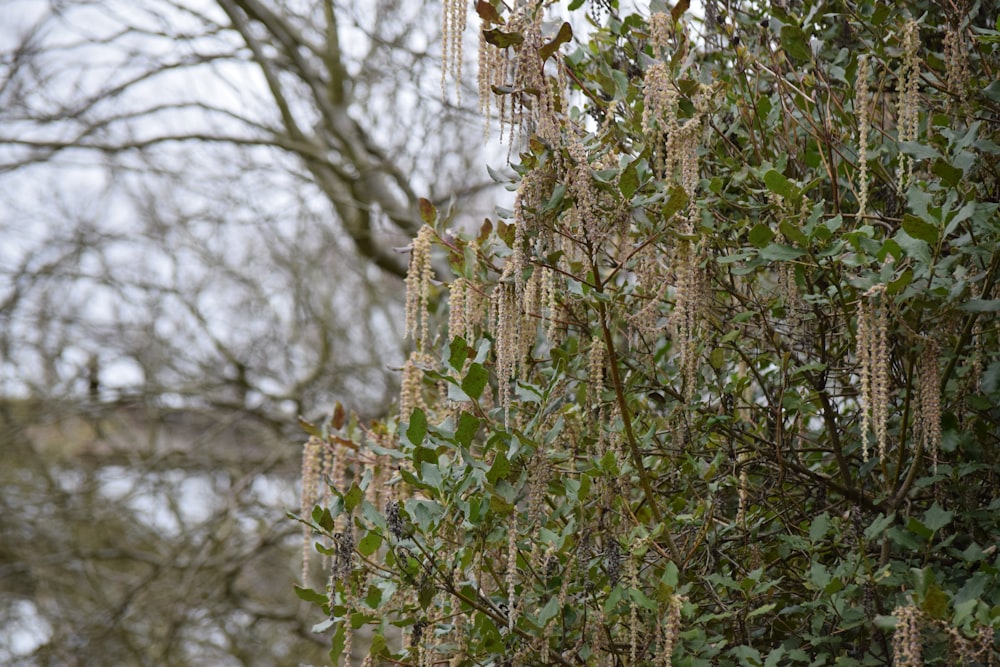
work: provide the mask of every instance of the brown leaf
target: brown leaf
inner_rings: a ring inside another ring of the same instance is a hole
[[[427,224],[431,225],[436,221],[437,215],[436,209],[430,201],[421,197],[419,200],[419,207],[422,220]]]
[[[539,49],[539,56],[543,62],[555,54],[559,47],[563,44],[569,42],[573,35],[572,28],[568,22],[564,22],[555,37],[549,42]]]
[[[335,430],[339,430],[343,427],[346,421],[346,411],[341,403],[337,401],[334,407],[333,413],[331,417],[331,424]]]
[[[483,35],[487,42],[499,48],[506,48],[513,45],[520,45],[524,40],[523,36],[520,32],[507,33],[497,28],[490,30],[484,30]]]
[[[480,245],[484,243],[488,238],[493,228],[492,223],[487,217],[481,226],[477,241]]]
[[[679,0],[675,6],[671,10],[671,18],[675,24],[690,7],[690,0]]]
[[[485,0],[479,0],[476,4],[476,10],[483,22],[490,25],[503,23],[502,19],[495,7]]]

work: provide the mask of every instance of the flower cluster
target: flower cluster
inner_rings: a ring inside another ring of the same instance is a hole
[[[965,32],[958,28],[953,27],[947,30],[943,40],[943,47],[946,70],[946,80],[948,91],[954,96],[955,106],[959,107],[966,101],[968,84],[970,79],[969,70],[969,55]]]
[[[938,455],[941,438],[941,417],[939,347],[934,341],[929,341],[923,354],[919,356],[917,371],[917,401],[916,422],[923,450],[929,452],[936,472],[938,463]]]
[[[897,75],[897,92],[898,96],[897,117],[897,130],[899,143],[912,141],[917,139],[919,103],[919,88],[920,68],[919,49],[920,45],[918,23],[914,20],[909,20],[905,26],[902,39],[903,59]],[[902,195],[906,190],[912,177],[913,161],[912,157],[901,152],[897,170],[897,192]]]
[[[458,102],[461,103],[461,78],[463,66],[463,37],[467,22],[467,3],[463,0],[445,0],[443,4],[442,19],[442,75],[441,79],[442,95],[445,94],[446,77],[450,74],[454,77]]]
[[[858,215],[860,219],[867,213],[868,203],[869,183],[867,157],[868,141],[871,125],[869,110],[870,104],[870,98],[868,72],[868,58],[866,54],[858,57],[854,103],[854,113],[857,119],[857,130],[858,164],[856,180],[856,189],[858,201]]]
[[[921,627],[921,611],[912,604],[897,606],[893,613],[897,621],[892,643],[893,649],[893,667],[922,667],[923,663],[922,656]]]
[[[889,388],[888,317],[883,302],[885,286],[880,284],[868,290],[863,296],[859,307],[856,352],[860,368],[862,416],[862,427],[861,432],[863,460],[868,461],[867,437],[870,429],[874,428],[879,456],[884,460],[888,438],[887,425],[889,401]]]
[[[427,342],[429,321],[428,308],[430,289],[433,273],[431,251],[434,232],[432,228],[426,225],[421,227],[412,245],[411,256],[406,279],[406,307],[405,334],[415,341],[417,350],[422,351]]]

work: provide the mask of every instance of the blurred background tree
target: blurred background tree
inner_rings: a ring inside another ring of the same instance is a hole
[[[471,211],[484,184],[474,179],[482,157],[441,137],[478,135],[482,121],[475,112],[441,100],[438,11],[403,2],[114,1],[2,0],[0,36],[0,449],[4,461],[0,489],[0,661],[4,664],[287,664],[310,661],[322,652],[288,594],[296,571],[280,514],[296,504],[294,479],[299,453],[293,417],[342,400],[367,417],[384,415],[397,392],[392,367],[401,365],[401,293],[406,255],[399,252],[420,225],[418,196]]]

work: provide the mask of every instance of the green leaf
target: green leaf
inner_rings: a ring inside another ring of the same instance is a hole
[[[825,512],[815,517],[810,527],[809,534],[811,542],[816,543],[825,537],[830,527],[830,518],[828,513]]]
[[[900,143],[900,148],[902,152],[918,160],[934,160],[941,157],[940,153],[931,146],[915,141],[904,141]]]
[[[294,589],[297,596],[304,601],[313,604],[325,605],[329,603],[329,597],[326,593],[321,593],[311,589],[302,587],[295,585]]]
[[[461,336],[457,336],[451,340],[449,347],[449,356],[448,363],[450,367],[456,370],[461,370],[469,355],[469,347],[466,341]]]
[[[324,530],[329,531],[333,529],[334,525],[334,519],[329,509],[324,507],[315,507],[313,510],[312,515],[314,522]]]
[[[893,512],[886,516],[882,515],[878,518],[869,526],[865,529],[864,534],[865,539],[869,541],[879,538],[882,534],[895,520],[895,513]]]
[[[938,159],[933,164],[931,170],[933,173],[941,178],[943,183],[949,187],[955,187],[960,183],[964,174],[963,170],[950,164],[942,159]]]
[[[925,512],[922,523],[930,530],[936,532],[950,523],[954,515],[954,512],[945,510],[936,502]]]
[[[324,632],[338,622],[335,619],[329,618],[312,626],[311,631],[317,634]]]
[[[794,60],[805,62],[811,60],[812,54],[808,39],[802,29],[795,25],[787,24],[781,27],[780,38],[781,44],[787,54]]]
[[[548,601],[544,607],[539,611],[538,620],[540,626],[545,627],[548,622],[558,614],[559,608],[558,597],[552,596]]]
[[[969,312],[1000,312],[1000,300],[972,299],[960,305],[962,310]]]
[[[996,102],[1000,102],[1000,80],[997,80],[990,83],[982,92],[988,98]]]
[[[925,242],[931,245],[936,245],[938,238],[938,229],[936,225],[927,222],[913,215],[907,214],[903,217],[902,227],[911,237]]]
[[[625,73],[616,69],[611,71],[611,75],[615,83],[616,90],[618,95],[621,99],[626,99],[629,86],[628,79]]]
[[[892,296],[898,294],[912,282],[914,274],[912,268],[907,267],[900,275],[899,277],[888,284],[886,290],[887,295]]]
[[[941,620],[946,618],[948,608],[950,600],[948,594],[935,584],[929,586],[920,608],[932,618]]]
[[[350,512],[360,504],[364,497],[364,493],[355,481],[351,486],[350,490],[344,495],[344,503],[346,512]]]
[[[767,603],[747,614],[746,618],[749,619],[758,616],[766,614],[776,608],[776,603]]]
[[[442,485],[442,477],[440,469],[438,465],[425,461],[421,462],[421,476],[424,482],[436,489],[440,489]]]
[[[772,243],[759,251],[760,257],[766,260],[775,261],[786,261],[793,260],[803,255],[805,251],[782,244]]]
[[[488,481],[492,484],[496,485],[497,481],[506,477],[511,468],[509,461],[504,453],[498,451],[495,456],[494,460],[486,476]]]
[[[758,223],[753,227],[749,233],[749,242],[755,247],[762,248],[772,241],[776,234],[771,230],[769,226],[763,223]]]
[[[422,443],[427,431],[427,419],[425,413],[419,408],[415,408],[411,414],[409,424],[406,433],[407,438],[412,445],[418,445]]]
[[[463,446],[468,447],[474,438],[480,427],[480,420],[467,412],[463,411],[460,416],[458,426],[455,437],[457,442]]]
[[[418,201],[421,218],[427,225],[433,225],[437,218],[437,210],[431,202],[425,198],[420,197]]]
[[[765,173],[764,177],[764,181],[769,190],[782,197],[790,200],[795,198],[798,194],[797,189],[790,180],[776,170],[772,169]]]
[[[636,164],[633,160],[622,172],[618,182],[619,190],[626,199],[630,200],[639,187],[639,178]]]
[[[373,531],[368,533],[358,542],[358,551],[365,556],[369,556],[379,549],[382,543],[382,536]]]
[[[784,220],[779,223],[779,230],[786,238],[788,240],[802,246],[806,246],[808,243],[808,239],[799,226],[792,223],[786,220]]]
[[[478,400],[482,394],[488,379],[488,372],[480,363],[472,363],[461,383],[462,390],[470,397],[474,400]]]
[[[679,186],[675,186],[670,189],[668,201],[663,206],[662,213],[664,221],[669,220],[672,216],[686,207],[688,203],[688,197],[684,189]]]
[[[551,196],[542,207],[541,213],[548,213],[557,209],[562,202],[564,198],[567,188],[566,183],[560,183],[554,187]]]
[[[894,238],[899,245],[908,256],[918,261],[929,264],[931,260],[931,256],[930,249],[927,243],[908,234],[904,229],[899,229]]]
[[[676,565],[672,561],[668,561],[664,569],[664,573],[661,577],[661,582],[668,586],[675,590],[679,581],[679,571]]]
[[[770,652],[764,664],[764,667],[778,667],[782,664],[781,661],[785,654],[785,649],[783,646],[779,646]]]

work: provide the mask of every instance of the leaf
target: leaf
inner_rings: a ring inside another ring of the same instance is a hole
[[[769,190],[781,196],[786,199],[794,199],[798,194],[797,188],[785,176],[774,169],[771,169],[764,174],[764,181]]]
[[[382,545],[382,536],[372,530],[358,542],[358,552],[365,556],[370,556]]]
[[[311,589],[302,587],[295,585],[294,589],[297,596],[304,601],[314,604],[324,605],[329,602],[329,597],[326,593],[321,593]]]
[[[630,200],[639,187],[640,183],[635,161],[627,165],[622,172],[618,183],[619,189],[624,197],[628,200]]]
[[[904,230],[900,229],[896,234],[894,238],[899,245],[909,257],[924,263],[930,263],[931,259],[930,248],[926,242],[915,238],[910,235]]]
[[[992,82],[982,91],[985,96],[995,102],[1000,102],[1000,79]]]
[[[356,482],[353,482],[348,492],[344,496],[344,505],[346,511],[350,512],[360,504],[364,497],[364,493],[360,488]]]
[[[544,628],[550,620],[556,616],[559,610],[558,596],[553,596],[548,601],[544,607],[539,611],[538,618],[539,625]]]
[[[771,611],[777,606],[776,603],[767,603],[749,613],[746,617],[748,619],[758,616],[766,614]]]
[[[961,309],[968,312],[1000,312],[1000,300],[995,299],[991,300],[983,299],[971,299],[960,306]]]
[[[499,48],[506,48],[513,45],[520,45],[524,40],[523,36],[520,32],[506,33],[498,28],[488,30],[483,30],[484,39],[489,43]]]
[[[779,224],[778,230],[785,236],[787,240],[791,241],[799,245],[804,246],[808,245],[808,238],[802,231],[800,227],[787,220],[783,220]]]
[[[940,177],[943,183],[949,187],[955,187],[960,183],[964,174],[963,170],[950,164],[942,159],[937,159],[932,166],[931,170],[934,174]]]
[[[805,34],[798,26],[787,24],[781,27],[780,38],[781,44],[787,54],[794,60],[805,62],[810,60],[812,56],[812,52]]]
[[[438,465],[425,461],[421,461],[421,476],[424,482],[436,489],[440,489],[443,481],[440,469]]]
[[[568,7],[568,10],[573,11],[580,8],[584,4],[585,0],[573,0]]]
[[[825,537],[830,527],[830,519],[828,514],[824,512],[816,517],[813,521],[810,527],[809,532],[810,541],[814,543]]]
[[[457,336],[449,342],[449,356],[448,363],[450,367],[456,370],[461,370],[469,356],[469,348],[464,338]]]
[[[925,512],[922,523],[931,531],[936,532],[950,523],[954,515],[954,512],[945,510],[936,502]]]
[[[772,243],[759,251],[760,257],[767,260],[776,261],[786,261],[793,260],[803,255],[805,251],[782,244]]]
[[[333,619],[327,619],[312,626],[311,631],[317,634],[324,632],[334,625],[337,622]]]
[[[903,219],[902,226],[903,230],[912,237],[925,242],[931,245],[936,245],[938,238],[938,229],[936,225],[927,222],[913,215],[906,214]]]
[[[669,197],[667,201],[664,205],[662,211],[664,221],[669,220],[673,215],[686,207],[688,203],[688,197],[685,190],[679,186],[675,186],[671,188]]]
[[[670,11],[672,22],[677,23],[690,6],[690,0],[679,0]]]
[[[433,225],[437,218],[437,210],[431,202],[425,198],[421,197],[418,201],[421,218],[427,225]]]
[[[411,414],[410,421],[406,433],[407,438],[411,444],[418,445],[423,442],[427,429],[427,419],[425,413],[419,408],[415,408]]]
[[[331,419],[331,424],[335,430],[339,430],[343,427],[346,421],[346,411],[340,401],[336,401],[333,413]]]
[[[749,234],[749,241],[754,247],[763,248],[774,239],[775,234],[767,224],[761,222],[756,224],[751,230]]]
[[[563,44],[569,42],[573,35],[571,26],[568,22],[564,22],[555,37],[549,42],[541,47],[538,52],[540,57],[543,62],[555,54],[559,47]]]
[[[785,654],[785,649],[783,646],[779,646],[771,651],[764,664],[764,667],[777,667],[782,664],[781,661]]]
[[[930,585],[921,605],[921,607],[931,618],[940,620],[946,617],[950,599],[947,593],[935,584]]]
[[[548,213],[557,209],[562,202],[564,198],[567,188],[566,183],[560,183],[554,188],[551,196],[542,207],[541,213]]]
[[[900,276],[889,283],[886,288],[886,295],[893,296],[900,293],[912,282],[914,274],[912,268],[908,267],[900,274]]]
[[[315,424],[298,415],[297,420],[300,428],[309,435],[322,439],[324,436],[321,430]]]
[[[478,400],[482,394],[488,379],[488,373],[482,365],[478,363],[472,363],[461,383],[462,390],[470,397],[474,400]]]
[[[313,521],[324,530],[328,531],[332,530],[335,524],[333,516],[328,508],[320,507],[314,507],[312,514]]]
[[[486,476],[489,482],[496,485],[497,481],[506,477],[511,468],[509,461],[503,452],[497,452],[493,462]]]
[[[485,0],[478,0],[476,4],[476,11],[482,20],[486,25],[502,24],[504,21],[494,6]]]
[[[474,438],[480,427],[480,420],[467,412],[463,411],[460,416],[457,430],[455,436],[456,440],[462,445],[468,447]]]
[[[941,157],[940,153],[932,147],[916,141],[904,141],[900,143],[900,148],[902,152],[918,160],[933,160]]]

